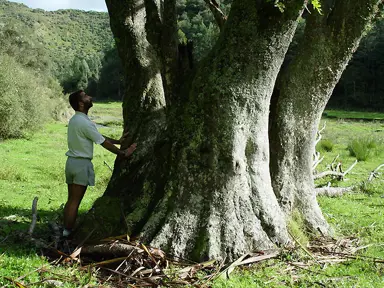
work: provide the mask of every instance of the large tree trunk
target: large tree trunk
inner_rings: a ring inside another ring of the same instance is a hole
[[[258,6],[254,5],[254,1],[234,1],[227,23],[219,41],[196,74],[185,97],[176,113],[176,119],[170,119],[169,126],[173,134],[172,141],[173,146],[170,173],[166,190],[167,195],[161,201],[158,207],[140,231],[141,238],[176,255],[195,259],[212,258],[226,258],[231,260],[251,250],[271,248],[276,244],[284,244],[289,240],[284,219],[271,186],[269,170],[268,118],[270,97],[273,91],[274,83],[295,29],[301,8],[300,1],[288,5],[286,13],[282,14],[269,3],[262,3]],[[270,16],[275,21],[267,23]]]
[[[303,39],[297,54],[286,70],[281,72],[275,91],[271,107],[271,173],[274,190],[286,215],[290,215],[294,209],[298,209],[303,216],[309,228],[313,231],[319,230],[326,234],[329,229],[316,200],[312,168],[316,134],[322,113],[329,98],[342,73],[355,50],[380,1],[374,0],[339,0],[337,1],[323,1],[323,14],[313,13],[308,16]]]
[[[176,35],[175,0],[107,0],[111,21],[111,25],[125,70],[127,81],[127,90],[124,99],[124,128],[132,134],[125,146],[137,141],[139,147],[129,161],[116,160],[113,176],[104,195],[96,201],[78,235],[82,237],[96,227],[92,238],[100,238],[123,232],[139,238],[146,243],[159,247],[176,256],[191,258],[197,260],[211,258],[232,260],[240,255],[256,249],[265,249],[289,242],[286,213],[299,206],[311,228],[327,227],[312,193],[313,183],[309,164],[313,144],[304,130],[305,125],[316,127],[320,113],[309,115],[317,110],[300,102],[309,95],[294,90],[301,80],[294,64],[292,80],[285,75],[276,107],[279,113],[291,113],[284,117],[279,114],[273,126],[280,130],[272,133],[275,147],[279,148],[271,165],[274,173],[274,192],[271,181],[268,130],[270,100],[281,65],[295,30],[305,0],[286,0],[284,14],[274,7],[274,1],[256,0],[235,0],[218,42],[206,59],[193,72],[188,49],[177,46]],[[331,91],[335,83],[334,74],[325,74],[322,89]],[[325,99],[318,102],[312,98],[320,88],[315,88],[308,98],[321,108],[325,105]],[[345,65],[346,59],[342,58],[333,69],[339,72]],[[335,36],[320,44],[334,44]],[[311,80],[304,77],[304,85],[312,85]],[[293,167],[294,161],[299,161],[303,168]],[[281,135],[294,136],[288,142]],[[331,59],[344,56],[337,52]],[[298,184],[300,172],[304,183]],[[291,91],[295,91],[294,97],[288,97]],[[285,180],[290,180],[285,190]],[[298,102],[302,108],[295,108]],[[299,155],[299,160],[291,159]],[[332,81],[328,86],[326,79]]]
[[[138,144],[137,152],[127,164],[116,160],[114,174],[106,192],[95,204],[86,221],[93,221],[93,225],[84,225],[83,233],[100,223],[96,233],[97,237],[123,232],[139,237],[142,241],[161,248],[177,256],[199,259],[208,258],[226,258],[231,260],[252,250],[270,248],[289,241],[285,220],[272,189],[269,170],[268,118],[270,97],[273,91],[274,83],[295,30],[302,8],[303,0],[289,1],[283,14],[271,4],[263,1],[256,5],[254,0],[238,0],[233,3],[232,9],[219,41],[211,53],[203,62],[191,80],[186,82],[182,90],[176,85],[166,86],[168,79],[177,79],[178,72],[167,75],[178,68],[168,64],[162,41],[156,42],[152,36],[164,26],[161,17],[151,9],[156,7],[156,1],[107,1],[111,20],[111,24],[127,74],[133,74],[129,78],[127,95],[124,99],[124,123]],[[155,27],[150,25],[151,18],[160,19]]]

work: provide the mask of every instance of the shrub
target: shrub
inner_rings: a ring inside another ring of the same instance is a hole
[[[20,170],[12,166],[2,166],[4,167],[0,167],[0,180],[17,181],[27,181],[28,179]]]
[[[380,184],[369,182],[363,182],[359,187],[361,192],[370,195],[379,194],[383,194],[383,190]]]
[[[52,113],[57,109],[58,100],[63,93],[52,88],[55,86],[48,87],[47,80],[39,78],[30,70],[24,68],[19,64],[10,56],[0,54],[0,138],[4,138],[19,137],[23,136],[25,132],[37,129],[47,120],[52,117]]]
[[[331,140],[325,139],[322,140],[318,143],[317,148],[318,151],[321,150],[328,152],[334,151],[333,150],[334,144]]]
[[[288,229],[290,233],[301,245],[305,246],[309,243],[309,239],[307,234],[306,231],[306,227],[304,221],[304,220],[298,210],[294,210],[288,222]]]
[[[365,161],[370,157],[371,157],[377,145],[376,141],[374,139],[364,138],[359,138],[361,139],[356,139],[351,141],[348,145],[348,149],[350,154],[350,156],[357,157],[355,158],[359,161]]]

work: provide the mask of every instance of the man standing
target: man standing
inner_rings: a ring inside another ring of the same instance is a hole
[[[106,149],[115,154],[122,157],[128,157],[133,153],[136,148],[136,144],[131,145],[128,149],[124,150],[118,148],[113,144],[120,144],[124,139],[125,135],[119,140],[115,140],[104,136],[99,133],[94,123],[87,117],[89,109],[93,106],[92,97],[87,95],[84,91],[80,90],[69,95],[69,101],[71,106],[75,111],[75,115],[69,120],[67,137],[68,141],[68,151],[66,154],[68,157],[65,168],[66,182],[68,185],[68,199],[64,209],[64,225],[63,236],[68,237],[71,233],[76,221],[79,206],[88,186],[94,186],[95,182],[95,176],[92,162],[93,154],[93,143],[100,144]]]

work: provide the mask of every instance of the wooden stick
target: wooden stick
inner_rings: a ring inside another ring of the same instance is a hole
[[[355,161],[344,173],[343,172],[344,176],[351,171],[358,162],[358,160],[355,160]]]
[[[368,182],[371,182],[373,179],[374,178],[378,177],[376,176],[378,171],[383,167],[384,167],[384,164],[380,164],[382,165],[379,165],[376,169],[372,171],[368,179]]]
[[[344,173],[342,173],[334,171],[326,171],[319,173],[313,176],[315,180],[323,178],[327,176],[334,176],[343,177],[344,175]]]
[[[357,159],[346,171],[342,173],[337,171],[341,166],[340,162],[336,167],[336,171],[330,170],[332,171],[325,171],[318,174],[314,175],[314,180],[318,179],[323,178],[330,175],[335,176],[337,176],[341,178],[342,179],[351,171],[358,162]]]
[[[325,130],[326,126],[326,121],[325,121],[323,126],[317,133],[317,139],[315,141],[315,146],[319,143],[322,138],[322,137],[321,133]]]
[[[298,241],[292,233],[288,231],[288,233],[293,239],[300,247],[304,252],[318,264],[321,266],[321,265],[313,255]]]
[[[37,207],[38,197],[35,197],[32,204],[32,220],[28,233],[30,236],[32,235],[36,225],[37,219]]]
[[[112,173],[113,171],[113,170],[111,166],[105,161],[104,160],[104,164],[109,168]]]
[[[136,253],[141,254],[145,252],[144,250],[138,247],[127,244],[116,243],[113,247],[107,244],[103,244],[91,246],[84,246],[82,249],[82,254],[97,254],[105,256],[108,255],[118,256],[122,257],[126,257],[132,252]]]

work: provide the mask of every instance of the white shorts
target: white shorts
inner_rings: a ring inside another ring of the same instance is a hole
[[[93,165],[90,159],[84,158],[78,158],[68,157],[65,168],[66,182],[68,184],[75,184],[85,186],[95,186],[95,175]]]

